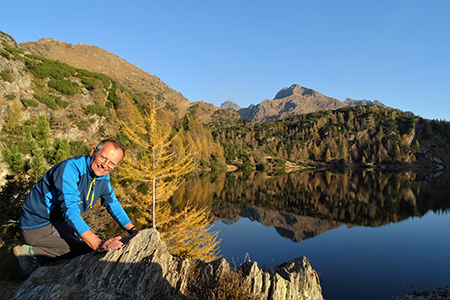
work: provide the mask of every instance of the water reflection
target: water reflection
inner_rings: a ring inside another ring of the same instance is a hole
[[[350,225],[376,227],[404,220],[414,216],[422,216],[428,211],[448,211],[450,206],[450,174],[442,174],[433,180],[418,179],[415,172],[405,172],[399,173],[389,172],[349,170],[341,173],[335,173],[326,171],[294,173],[276,176],[269,176],[265,173],[254,172],[250,174],[237,173],[213,175],[209,174],[187,180],[172,198],[172,205],[180,208],[189,203],[204,207],[210,207],[212,214],[217,218],[231,222],[240,217],[246,217],[260,222],[267,226],[275,226],[280,234],[295,241],[299,241],[344,224]],[[299,229],[299,224],[306,225]]]
[[[342,173],[322,172],[309,172],[272,176],[262,173],[243,174],[237,173],[214,175],[208,174],[188,180],[172,199],[172,205],[180,208],[189,203],[209,208],[216,219],[212,230],[220,230],[221,254],[231,262],[242,263],[247,255],[263,267],[271,267],[302,255],[306,256],[319,273],[325,299],[333,300],[342,299],[393,299],[398,296],[448,285],[450,258],[447,254],[450,249],[450,237],[448,230],[450,223],[450,173],[437,176],[423,177],[414,172],[393,173],[395,172],[355,171],[350,170]]]

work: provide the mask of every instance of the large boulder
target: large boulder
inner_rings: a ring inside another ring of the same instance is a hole
[[[189,299],[185,296],[191,270],[194,265],[200,269],[200,274],[207,277],[209,281],[217,282],[224,272],[230,272],[230,266],[223,258],[210,263],[194,263],[190,260],[172,256],[167,250],[165,243],[161,241],[159,234],[155,229],[145,229],[132,236],[123,239],[124,245],[120,250],[115,250],[105,253],[99,253],[93,252],[56,265],[41,267],[32,273],[28,279],[20,286],[13,299],[161,299]],[[248,262],[241,266],[241,270],[249,282],[252,293],[264,299],[322,299],[316,273],[312,269],[305,256],[267,270],[260,270],[255,262]]]

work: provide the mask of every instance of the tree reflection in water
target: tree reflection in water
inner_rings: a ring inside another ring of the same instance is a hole
[[[325,220],[361,226],[377,227],[383,225],[404,220],[414,216],[422,216],[428,211],[448,211],[450,206],[450,174],[444,174],[431,181],[419,180],[414,172],[402,172],[360,171],[348,170],[341,173],[325,171],[291,173],[277,176],[270,176],[265,173],[255,172],[248,174],[237,172],[233,173],[216,175],[206,174],[200,177],[190,178],[176,193],[171,200],[172,205],[180,208],[189,203],[204,207],[209,206],[213,215],[217,218],[224,219],[234,219],[246,208],[262,208],[280,211],[300,216],[307,216]]]

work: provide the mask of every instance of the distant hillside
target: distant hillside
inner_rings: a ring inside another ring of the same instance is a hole
[[[239,125],[227,126],[223,124],[211,126],[212,133],[216,141],[221,143],[228,163],[244,168],[272,171],[277,168],[286,169],[326,167],[336,168],[357,167],[376,167],[392,169],[401,168],[434,169],[442,169],[450,165],[450,135],[450,122],[441,122],[426,120],[397,110],[375,105],[357,105],[333,110],[326,110],[293,116],[279,120],[272,120],[264,122],[243,122]]]

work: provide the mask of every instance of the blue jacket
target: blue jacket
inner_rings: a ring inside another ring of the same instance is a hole
[[[103,198],[103,204],[111,215],[122,228],[127,224],[131,222],[127,215],[118,201],[111,187],[109,174],[100,177],[96,177],[90,166],[91,157],[85,155],[67,159],[57,164],[46,173],[36,184],[24,202],[20,217],[19,228],[23,230],[37,229],[48,225],[54,221],[58,221],[55,216],[62,216],[63,220],[73,227],[80,236],[90,228],[79,214],[85,212],[95,204],[99,197]]]

